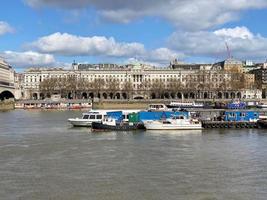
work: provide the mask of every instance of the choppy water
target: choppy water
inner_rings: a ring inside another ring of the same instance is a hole
[[[61,111],[12,111],[10,112],[0,113],[0,199],[81,199],[116,200],[127,199],[132,200],[139,199],[155,200],[162,199],[197,199],[202,200],[225,199],[241,200],[252,199],[267,199],[267,130],[231,130],[175,131],[156,131],[92,133],[86,128],[71,128],[66,121],[68,117],[79,116],[81,112]]]

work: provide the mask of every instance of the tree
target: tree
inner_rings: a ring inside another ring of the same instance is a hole
[[[150,81],[146,80],[145,79],[142,83],[141,88],[143,92],[143,95],[148,96],[149,95],[148,92],[150,91],[151,85]]]
[[[77,91],[78,87],[77,80],[76,76],[70,75],[72,76],[68,76],[67,78],[66,89],[68,94],[70,94],[70,96],[68,97],[72,98],[75,98],[76,100],[77,96]]]
[[[169,86],[168,89],[171,93],[176,93],[178,91],[183,89],[184,88],[180,80],[178,79],[173,78],[169,80],[168,83]]]
[[[132,96],[133,89],[133,85],[131,81],[128,81],[124,82],[122,89],[125,93],[126,92],[128,99]]]
[[[106,86],[106,88],[108,91],[113,93],[119,91],[120,89],[120,83],[118,79],[112,78],[108,80]]]
[[[155,94],[157,94],[155,95],[159,98],[163,98],[164,97],[164,93],[165,89],[166,89],[165,84],[161,79],[157,79],[153,81],[151,87],[151,92]]]
[[[41,93],[52,94],[55,92],[56,92],[57,86],[56,87],[58,80],[57,82],[57,78],[49,78],[44,80],[40,83],[39,88],[39,90]]]
[[[100,91],[102,91],[105,87],[105,83],[104,79],[98,78],[96,78],[92,83],[92,88],[95,92],[97,96],[100,96]]]

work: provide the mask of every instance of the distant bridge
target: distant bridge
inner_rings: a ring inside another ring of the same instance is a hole
[[[14,87],[10,86],[0,85],[0,101],[7,99],[14,98],[15,96],[15,91]]]

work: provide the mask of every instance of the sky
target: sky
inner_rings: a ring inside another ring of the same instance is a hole
[[[52,66],[63,67],[69,66],[74,60],[79,63],[114,63],[123,64],[137,61],[158,66],[167,66],[174,58],[184,62],[195,63],[214,63],[228,58],[226,43],[229,47],[231,56],[240,60],[252,60],[256,62],[264,62],[267,58],[267,28],[265,24],[267,19],[267,0],[153,0],[29,0],[10,0],[1,2],[0,25],[0,56],[18,70],[22,70],[33,66],[48,67]]]

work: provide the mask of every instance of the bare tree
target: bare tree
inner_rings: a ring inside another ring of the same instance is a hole
[[[179,91],[183,90],[184,88],[180,80],[178,79],[173,78],[169,80],[168,83],[168,90],[171,94],[171,96],[175,97],[175,94]]]
[[[141,88],[142,91],[144,96],[149,96],[149,92],[151,88],[151,84],[150,81],[146,80],[145,79],[142,83]]]
[[[52,94],[55,92],[56,92],[57,86],[57,78],[49,78],[44,80],[40,83],[39,88],[39,90],[41,93]]]
[[[100,91],[102,91],[105,87],[105,80],[100,78],[96,78],[98,79],[94,79],[94,81],[92,83],[92,88],[95,92],[98,97],[100,96]]]
[[[153,81],[151,87],[151,92],[155,94],[157,98],[163,98],[164,96],[164,92],[166,89],[164,81],[161,80],[161,79],[157,79]]]
[[[119,80],[115,78],[112,78],[108,80],[106,86],[106,88],[108,91],[113,93],[119,91],[120,89],[120,84]]]
[[[131,81],[127,81],[125,82],[124,83],[122,89],[127,95],[128,99],[132,96],[133,90],[133,85]]]

